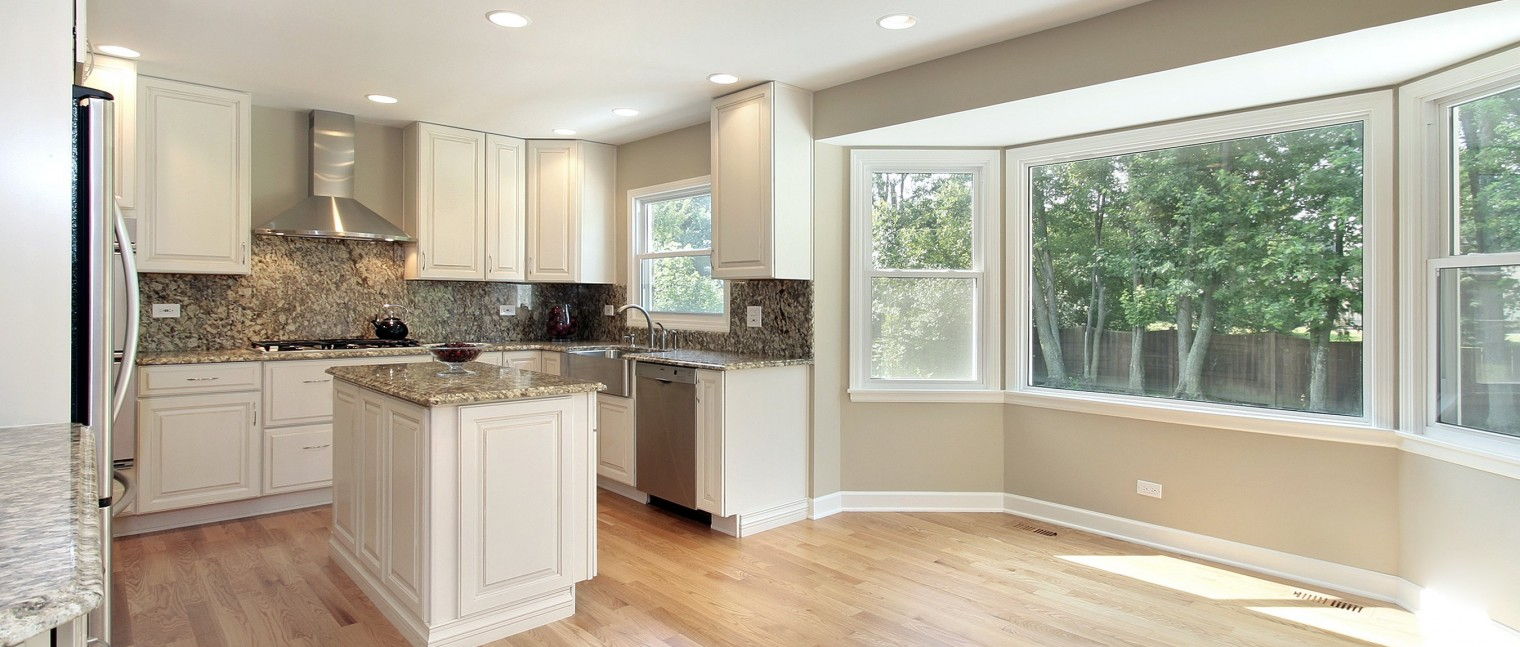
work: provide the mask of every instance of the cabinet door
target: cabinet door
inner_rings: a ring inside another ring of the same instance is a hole
[[[486,194],[485,198],[486,222],[486,279],[496,281],[524,281],[526,276],[524,262],[526,247],[526,146],[524,140],[492,134],[486,137]]]
[[[598,456],[597,471],[599,475],[630,486],[636,486],[636,434],[634,399],[602,394],[598,394],[598,407],[597,428]]]
[[[113,162],[114,184],[117,202],[128,218],[135,217],[136,173],[137,87],[138,83],[136,63],[129,60],[96,54],[91,65],[89,75],[84,81],[84,85],[110,92],[114,98],[114,151]]]
[[[333,538],[351,551],[356,552],[355,548],[359,522],[358,491],[362,473],[363,442],[360,401],[351,387],[340,385],[334,389],[332,438],[333,446],[333,490],[332,494]]]
[[[543,370],[541,358],[541,351],[511,351],[503,354],[504,359],[503,365],[518,369],[539,372]]]
[[[245,93],[149,77],[140,77],[138,144],[140,148],[138,215],[138,269],[144,272],[248,274],[251,207],[251,98]]]
[[[723,279],[768,278],[770,272],[772,236],[772,138],[770,98],[765,85],[721,98],[714,103],[711,116],[712,139],[711,146],[713,227],[713,277]]]
[[[410,127],[404,140],[409,147],[407,163],[415,166],[404,184],[412,193],[405,201],[407,230],[417,238],[416,250],[420,255],[413,278],[431,279],[480,280],[485,277],[484,245],[485,235],[485,188],[486,138],[483,133],[428,124],[418,123]]]
[[[140,514],[255,497],[260,494],[261,459],[260,436],[256,420],[259,397],[257,392],[146,398],[139,401],[137,470],[140,490],[136,505]]]
[[[562,375],[562,369],[563,353],[552,351],[542,351],[542,372],[553,375]]]
[[[383,524],[382,516],[384,496],[383,480],[385,411],[381,403],[365,397],[361,393],[357,398],[360,406],[358,430],[360,451],[357,495],[358,509],[358,530],[355,543],[355,552],[362,566],[377,578],[381,577]]]
[[[459,409],[459,529],[457,573],[459,614],[465,615],[571,586],[586,567],[583,554],[585,512],[575,505],[586,486],[575,477],[586,474],[578,456],[575,436],[589,425],[586,399],[563,397],[492,405],[468,406]]]
[[[722,383],[722,374],[710,371],[697,371],[696,406],[697,425],[696,433],[697,489],[697,507],[718,516],[727,516],[724,495],[724,449]]]
[[[579,196],[579,163],[576,142],[547,140],[528,142],[528,223],[527,280],[569,282],[577,280]]]
[[[384,543],[383,582],[388,590],[416,613],[421,613],[423,550],[423,503],[426,496],[425,486],[424,409],[402,407],[393,402],[386,407],[384,428],[383,473],[379,480],[383,483],[385,523],[382,539]]]

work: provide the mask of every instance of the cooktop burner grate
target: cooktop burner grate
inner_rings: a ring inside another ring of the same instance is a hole
[[[359,338],[339,338],[335,339],[272,340],[253,341],[252,345],[258,349],[269,352],[366,349],[401,348],[420,346],[420,342],[410,339],[394,340]]]

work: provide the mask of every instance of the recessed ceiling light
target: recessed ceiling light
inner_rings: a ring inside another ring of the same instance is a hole
[[[127,47],[116,45],[102,45],[96,47],[96,51],[105,54],[118,57],[135,59],[141,56],[140,52]]]
[[[623,107],[625,108],[616,108],[611,111],[617,116],[630,117],[637,116],[640,112],[636,109],[630,108]]]
[[[880,27],[891,30],[898,30],[910,28],[916,25],[917,20],[914,16],[907,14],[892,14],[879,18],[877,22]]]
[[[515,12],[500,10],[490,12],[485,16],[493,23],[502,27],[518,28],[525,27],[532,21],[524,15]]]
[[[577,131],[572,129],[564,128],[555,128],[552,132],[557,135],[568,136],[575,135]]]
[[[372,102],[387,104],[394,104],[398,102],[397,98],[391,96],[378,94],[370,94],[365,97]]]
[[[737,76],[725,73],[717,73],[709,76],[708,80],[713,83],[726,85],[735,83],[739,80]]]

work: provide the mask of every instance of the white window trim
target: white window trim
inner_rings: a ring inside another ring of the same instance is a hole
[[[1009,149],[1006,162],[1008,315],[1010,322],[1005,343],[1009,403],[1099,414],[1361,444],[1394,446],[1397,410],[1395,385],[1388,379],[1397,364],[1394,298],[1394,176],[1393,94],[1387,90],[1217,116]],[[1343,123],[1364,120],[1365,171],[1364,268],[1364,414],[1354,417],[1048,388],[1029,384],[1031,318],[1028,301],[1030,218],[1026,189],[1030,170],[1034,166]]]
[[[627,193],[629,237],[628,269],[626,290],[629,302],[648,307],[643,302],[641,260],[651,258],[703,255],[700,250],[695,253],[688,251],[657,253],[640,252],[645,241],[644,232],[645,224],[641,206],[642,202],[668,197],[678,197],[682,194],[700,192],[711,187],[711,177],[705,175],[631,190]],[[723,312],[711,315],[649,311],[651,318],[671,329],[706,331],[725,333],[730,330],[729,293],[730,287],[729,281],[723,281]],[[630,328],[646,328],[644,317],[631,309],[625,315],[625,322]],[[705,251],[708,256],[712,253],[710,249]]]
[[[1400,353],[1401,396],[1400,427],[1406,441],[1404,445],[1411,452],[1520,479],[1520,438],[1441,423],[1437,421],[1438,344],[1434,318],[1438,315],[1437,292],[1433,289],[1438,269],[1518,263],[1520,254],[1452,254],[1447,221],[1451,176],[1449,107],[1520,84],[1520,48],[1515,48],[1401,86],[1399,90],[1401,255],[1400,326],[1405,342]]]
[[[1000,382],[1000,260],[1000,150],[855,149],[851,151],[850,307],[850,396],[853,402],[938,402],[999,401]],[[872,173],[893,171],[971,173],[974,177],[974,230],[976,238],[971,271],[921,271],[922,276],[977,277],[974,321],[975,379],[959,381],[930,381],[875,379],[870,377],[870,299],[868,278],[876,271],[870,267],[872,200]]]

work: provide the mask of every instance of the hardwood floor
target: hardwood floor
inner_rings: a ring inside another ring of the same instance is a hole
[[[498,645],[1055,645],[1272,645],[1419,644],[1411,614],[1384,604],[1316,591],[1100,537],[999,514],[951,513],[845,513],[737,540],[604,491],[600,497],[600,575],[579,587],[577,615],[493,644]],[[329,511],[324,507],[118,539],[115,551],[115,646],[309,645],[404,646],[402,638],[327,555]]]

